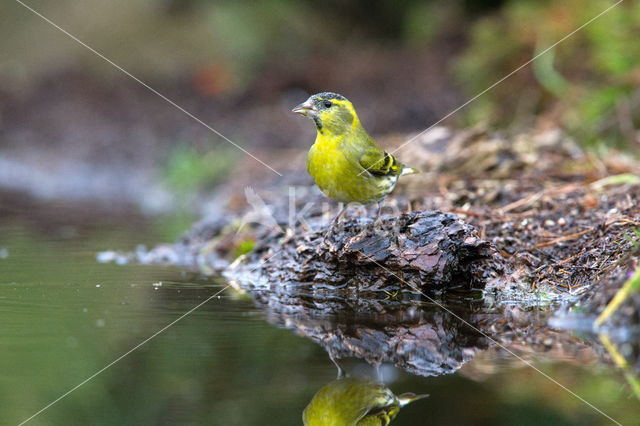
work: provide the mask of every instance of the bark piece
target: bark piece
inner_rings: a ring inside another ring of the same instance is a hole
[[[376,231],[363,229],[356,220],[347,221],[341,230],[326,238],[320,232],[300,233],[292,236],[272,235],[259,240],[263,242],[250,256],[227,270],[227,277],[240,281],[242,287],[295,285],[308,284],[321,289],[342,288],[346,291],[387,291],[401,289],[428,291],[459,287],[470,288],[482,287],[484,281],[482,269],[483,262],[494,254],[490,244],[478,237],[473,227],[467,224],[454,215],[437,211],[418,211],[401,215],[397,218],[387,218]]]

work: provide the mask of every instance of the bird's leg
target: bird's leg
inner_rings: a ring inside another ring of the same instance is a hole
[[[378,208],[376,218],[374,222],[374,228],[377,226],[384,231],[384,234],[390,236],[398,247],[400,245],[398,237],[397,221],[393,221],[386,227],[381,215],[381,212],[383,205],[384,200],[378,202]]]
[[[341,217],[344,215],[350,203],[346,203],[342,208],[340,211],[333,220],[331,224],[327,230],[324,236],[325,240],[326,239],[334,233],[336,227],[339,225]]]
[[[382,224],[381,212],[382,210],[382,201],[378,201],[377,204],[377,209],[375,218],[373,223],[374,227],[380,224]]]
[[[380,368],[380,364],[381,363],[377,362],[374,367],[375,369],[375,373],[377,382],[379,383],[383,383],[383,375]]]
[[[376,228],[382,225],[381,217],[382,203],[383,202],[378,201],[377,204],[377,208],[376,213],[372,222],[364,227],[365,233],[368,233],[370,229],[372,234],[375,234]]]
[[[346,212],[349,205],[347,202],[342,208],[333,220],[331,226],[332,228],[338,226],[342,217]]]
[[[340,379],[346,377],[346,371],[341,367],[337,361],[332,355],[333,354],[329,353],[329,357],[333,363],[337,368],[337,379]]]

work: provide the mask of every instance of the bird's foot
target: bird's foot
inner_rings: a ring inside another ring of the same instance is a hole
[[[378,216],[372,221],[366,225],[365,224],[364,230],[367,235],[375,236],[377,234],[381,232],[383,233],[386,231],[384,222],[380,216]]]
[[[326,242],[328,242],[332,240],[332,238],[336,232],[336,226],[332,225],[325,230],[325,231],[323,235],[323,240]]]
[[[360,238],[371,237],[375,236],[379,229],[375,221],[360,223],[358,227],[358,231],[356,237]]]

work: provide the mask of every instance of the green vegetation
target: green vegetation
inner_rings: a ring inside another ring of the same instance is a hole
[[[255,245],[255,241],[252,239],[245,239],[241,241],[240,241],[235,248],[233,253],[233,257],[234,259],[240,256],[248,253],[254,249]]]
[[[217,149],[202,153],[187,144],[179,144],[169,156],[165,168],[165,181],[169,187],[179,193],[190,192],[201,190],[211,186],[219,182],[231,169],[235,161],[235,153],[228,149]]]
[[[618,368],[622,370],[631,390],[636,398],[640,400],[640,379],[634,372],[626,358],[621,354],[616,346],[607,335],[601,334],[599,336],[601,342]]]
[[[596,321],[596,325],[601,325],[612,315],[619,309],[623,302],[629,298],[633,293],[640,292],[640,268],[638,268],[632,276],[626,281],[606,307],[598,317]]]
[[[640,98],[640,45],[637,41],[637,35],[640,30],[640,2],[625,2],[591,23],[536,61],[478,99],[467,108],[465,116],[468,123],[483,122],[498,126],[511,125],[531,125],[534,118],[540,124],[555,123],[565,128],[588,147],[612,146],[623,148],[637,147],[639,137],[636,128],[640,120],[638,105]],[[475,95],[531,58],[585,23],[614,3],[607,0],[569,0],[561,2],[526,0],[509,2],[498,12],[478,20],[471,30],[470,45],[457,63],[456,73],[469,95]]]
[[[640,177],[633,174],[625,173],[621,174],[608,176],[597,181],[592,183],[591,186],[592,188],[600,190],[607,186],[614,185],[621,185],[625,184],[632,185],[640,185]]]

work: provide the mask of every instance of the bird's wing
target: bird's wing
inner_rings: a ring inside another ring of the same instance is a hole
[[[376,146],[368,146],[360,153],[359,164],[368,172],[375,176],[382,176],[397,175],[401,173],[404,166],[397,161],[395,157]]]

